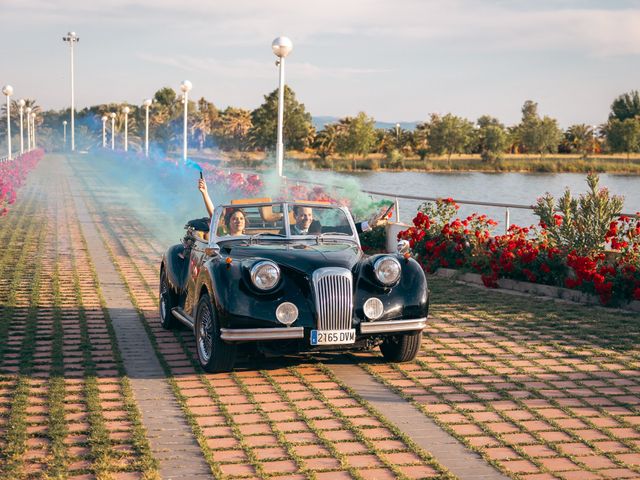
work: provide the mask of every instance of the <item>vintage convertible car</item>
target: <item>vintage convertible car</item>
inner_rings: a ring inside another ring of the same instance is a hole
[[[418,263],[407,254],[398,253],[367,256],[362,251],[353,219],[346,208],[327,204],[299,202],[273,202],[265,200],[240,202],[217,207],[209,227],[207,219],[188,222],[182,242],[169,248],[162,259],[160,274],[160,317],[163,328],[174,328],[180,321],[195,332],[197,356],[203,369],[209,372],[227,371],[233,368],[238,348],[241,344],[250,344],[266,355],[318,351],[368,349],[378,345],[385,359],[392,362],[402,362],[414,359],[420,348],[422,332],[426,325],[429,302],[426,278]],[[310,208],[313,216],[312,225],[305,234],[296,234],[294,208]],[[239,208],[245,217],[245,227],[241,234],[231,235],[224,219]]]

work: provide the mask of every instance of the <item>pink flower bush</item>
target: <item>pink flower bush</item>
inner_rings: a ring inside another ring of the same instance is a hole
[[[15,203],[18,190],[27,178],[28,174],[37,164],[44,154],[43,149],[37,149],[28,152],[16,157],[10,161],[0,162],[0,217],[7,215],[9,211],[10,206]]]

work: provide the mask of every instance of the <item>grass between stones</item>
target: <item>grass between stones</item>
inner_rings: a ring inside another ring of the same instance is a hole
[[[30,393],[37,320],[37,310],[40,294],[42,262],[42,256],[35,254],[43,244],[46,232],[45,224],[40,214],[37,219],[41,221],[39,229],[31,228],[22,248],[22,254],[14,270],[14,276],[6,303],[9,307],[1,320],[3,327],[0,333],[2,349],[0,356],[0,363],[6,356],[5,350],[11,344],[17,347],[17,380],[11,388],[13,397],[10,402],[6,433],[0,455],[0,475],[4,478],[21,478],[25,476],[23,456],[27,448],[29,426],[27,414]],[[26,309],[26,317],[23,326],[14,317],[18,308]],[[11,327],[14,327],[15,337],[11,343],[7,339]],[[23,239],[12,237],[18,242]]]
[[[113,336],[105,338],[104,309],[98,304],[98,311],[86,309],[83,304],[86,299],[93,305],[97,304],[95,276],[86,281],[86,245],[81,237],[78,221],[69,205],[68,186],[59,178],[42,182],[42,171],[29,181],[40,185],[38,189],[30,185],[7,217],[0,219],[0,240],[4,243],[0,256],[0,478],[66,478],[70,476],[93,474],[97,479],[110,479],[126,472],[138,472],[143,479],[159,478],[127,379],[120,377],[117,398],[104,400],[101,390],[110,389],[119,381],[110,374],[115,355],[120,363],[119,372],[123,372]],[[105,414],[118,414],[123,405],[132,426],[128,433],[118,428],[120,417],[112,424]],[[52,176],[51,167],[43,162],[44,175]],[[109,344],[106,358],[103,349],[105,341]]]
[[[421,355],[415,364],[382,367],[362,364],[370,373],[410,401],[469,447],[481,453],[486,459],[512,476],[544,472],[566,478],[593,475],[615,477],[636,476],[638,472],[637,456],[639,445],[638,414],[637,351],[632,345],[637,336],[637,327],[630,339],[616,339],[615,330],[630,331],[639,319],[621,312],[604,312],[569,304],[565,310],[554,302],[532,302],[530,297],[517,297],[473,289],[438,279],[432,282],[435,315],[429,328]],[[585,336],[582,325],[590,332]]]
[[[113,471],[139,471],[143,479],[154,479],[159,478],[156,461],[153,457],[141,419],[141,415],[134,398],[129,380],[126,375],[114,330],[97,277],[94,266],[88,254],[88,246],[79,226],[77,216],[73,215],[72,220],[68,224],[70,229],[73,220],[75,230],[82,246],[82,250],[74,249],[73,262],[73,283],[77,302],[80,308],[82,347],[85,371],[87,404],[91,413],[89,419],[91,426],[90,441],[93,456],[92,471],[98,476]],[[104,413],[120,409],[117,402],[110,408],[109,403],[100,399],[100,385],[96,371],[96,363],[93,359],[91,343],[85,310],[83,306],[83,294],[78,269],[79,259],[88,271],[91,287],[99,302],[109,340],[109,349],[117,370],[117,389],[126,413],[126,419],[131,423],[131,446],[135,457],[122,466],[122,460],[126,458],[127,448],[117,448],[127,446],[129,442],[113,442],[110,431],[105,424]],[[79,253],[83,258],[77,259]]]

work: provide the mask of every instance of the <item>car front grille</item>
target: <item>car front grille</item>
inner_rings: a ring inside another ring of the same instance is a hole
[[[352,328],[352,315],[353,299],[352,276],[351,272],[347,269],[335,267],[320,268],[314,272],[312,277],[315,299],[315,303],[317,315],[317,330],[344,330]]]

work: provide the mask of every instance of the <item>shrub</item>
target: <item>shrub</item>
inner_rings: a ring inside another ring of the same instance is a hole
[[[598,188],[599,178],[597,174],[588,174],[587,179],[589,190],[586,194],[580,195],[578,199],[572,197],[570,190],[566,189],[564,195],[556,202],[553,196],[548,193],[538,200],[533,212],[540,218],[540,223],[549,233],[549,239],[552,244],[566,251],[573,250],[581,254],[592,254],[604,250],[605,238],[611,222],[620,214],[623,204],[622,196],[610,195],[606,188]]]

